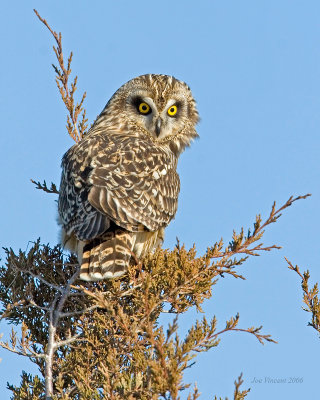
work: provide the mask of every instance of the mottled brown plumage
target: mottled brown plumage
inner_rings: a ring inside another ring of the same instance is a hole
[[[59,200],[59,214],[62,227],[61,243],[78,254],[81,267],[80,277],[85,280],[96,280],[115,277],[125,273],[132,257],[136,259],[155,249],[163,241],[164,229],[175,216],[180,186],[179,176],[176,171],[178,157],[191,140],[197,137],[195,126],[198,120],[196,105],[189,88],[186,84],[170,76],[149,74],[135,78],[123,85],[112,97],[85,137],[65,154],[62,161],[62,173]]]

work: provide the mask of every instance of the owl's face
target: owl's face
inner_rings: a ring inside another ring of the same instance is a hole
[[[131,121],[145,130],[156,139],[160,140],[170,135],[175,135],[181,131],[189,120],[189,114],[188,101],[183,90],[176,91],[165,97],[154,96],[154,91],[147,89],[138,88],[130,93],[126,101],[126,111]]]
[[[181,153],[185,147],[189,145],[192,139],[198,137],[195,127],[199,119],[195,101],[192,95],[190,88],[183,82],[171,76],[163,75],[148,74],[140,76],[131,80],[122,86],[112,97],[95,123],[107,126],[111,129],[121,132],[125,131],[127,134],[138,136],[141,132],[152,137],[154,141],[168,144],[175,153]]]

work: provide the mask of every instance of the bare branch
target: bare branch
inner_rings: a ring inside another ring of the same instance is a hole
[[[19,355],[30,358],[44,358],[47,356],[44,354],[38,354],[34,352],[32,352],[28,353],[20,350],[15,349],[11,347],[7,343],[0,341],[0,347],[18,355]]]
[[[78,311],[66,312],[61,312],[60,314],[60,318],[73,317],[77,315],[82,315],[95,310],[99,307],[97,304],[96,304],[89,307],[87,307]]]
[[[16,264],[18,263],[12,263],[12,266],[18,271],[22,273],[26,274],[30,276],[34,279],[38,280],[47,286],[56,290],[62,293],[64,292],[62,287],[59,286],[54,284],[51,282],[49,282],[40,275],[37,275],[32,272],[32,271],[21,268]]]
[[[46,397],[51,397],[53,394],[53,363],[54,353],[58,346],[55,337],[61,316],[62,309],[70,293],[70,289],[74,282],[79,276],[79,270],[77,270],[71,277],[68,281],[65,287],[60,290],[61,295],[60,299],[57,293],[50,309],[49,318],[49,329],[48,346],[47,346],[45,362],[46,362],[45,370],[46,372],[45,377]],[[62,341],[60,341],[60,346],[62,345]]]
[[[73,336],[68,338],[69,339],[59,341],[55,343],[54,348],[56,349],[63,346],[69,345],[74,342],[77,341],[81,340],[81,334],[77,334]]]
[[[42,185],[39,181],[37,182],[32,179],[30,179],[32,183],[36,185],[36,189],[42,190],[46,192],[46,193],[50,193],[59,194],[59,192],[55,184],[51,182],[51,186],[48,189],[45,179]]]

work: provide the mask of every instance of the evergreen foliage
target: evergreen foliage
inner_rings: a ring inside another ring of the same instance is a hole
[[[288,264],[288,268],[296,272],[300,276],[301,280],[301,285],[303,292],[303,301],[305,305],[303,308],[303,310],[311,313],[311,321],[307,324],[312,327],[320,334],[320,301],[318,296],[319,294],[318,282],[311,288],[309,288],[309,283],[310,275],[309,270],[302,273],[297,265],[294,267],[290,261],[287,258],[286,260]]]

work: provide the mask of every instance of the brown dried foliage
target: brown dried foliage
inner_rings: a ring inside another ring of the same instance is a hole
[[[56,82],[62,99],[68,111],[66,128],[69,134],[76,142],[80,141],[87,128],[86,110],[82,107],[87,93],[83,93],[80,103],[75,103],[74,96],[77,85],[77,75],[69,85],[69,79],[71,72],[71,64],[73,55],[72,51],[68,58],[67,64],[65,65],[62,48],[62,36],[60,32],[58,33],[51,29],[46,20],[41,17],[38,12],[34,9],[35,13],[40,20],[48,29],[53,36],[56,42],[56,46],[52,46],[57,59],[59,67],[53,65],[56,75]],[[81,120],[78,122],[79,116],[81,116]]]
[[[312,327],[320,334],[320,301],[318,295],[319,295],[318,282],[311,288],[309,288],[309,281],[310,275],[309,270],[302,273],[297,265],[294,267],[290,261],[286,258],[285,258],[288,264],[288,268],[296,272],[300,276],[301,280],[301,285],[303,292],[303,301],[306,307],[302,307],[304,311],[310,312],[312,314],[311,321],[307,324]]]

